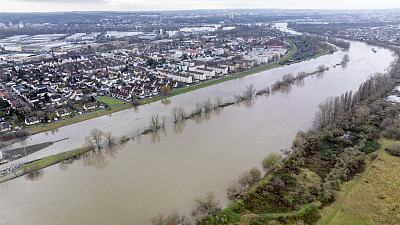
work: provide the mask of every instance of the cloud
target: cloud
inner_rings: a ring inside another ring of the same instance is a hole
[[[82,4],[89,3],[91,4],[96,3],[103,3],[107,1],[105,0],[18,0],[16,1],[29,2],[37,2],[54,3],[84,3]]]

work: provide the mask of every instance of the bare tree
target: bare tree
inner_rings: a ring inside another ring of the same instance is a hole
[[[172,114],[174,122],[175,123],[179,122],[179,118],[178,109],[176,106],[172,109],[171,113],[172,111]]]
[[[37,117],[40,121],[44,119],[45,117],[45,112],[43,111],[37,111],[36,113]]]
[[[222,101],[221,97],[217,97],[216,100],[216,104],[215,102],[214,109],[215,109],[222,105]]]
[[[321,73],[325,71],[326,69],[325,65],[322,64],[317,67],[317,72]]]
[[[104,134],[105,139],[106,143],[106,145],[110,148],[111,148],[117,144],[116,138],[112,136],[112,133],[110,132],[108,132]]]
[[[194,199],[195,205],[195,210],[205,217],[211,214],[216,212],[218,210],[218,206],[219,204],[216,200],[216,198],[214,192],[208,192],[204,198],[198,197]]]
[[[347,54],[345,54],[342,59],[341,64],[347,64],[350,60],[349,55]]]
[[[95,145],[91,138],[89,137],[85,137],[85,141],[84,142],[83,147],[89,148],[91,150],[95,149]]]
[[[163,116],[161,120],[161,127],[164,128],[165,128],[166,122],[166,116]]]
[[[238,95],[234,96],[235,100],[238,102],[239,102],[252,99],[254,95],[256,92],[256,90],[255,90],[253,85],[251,84],[248,86],[247,86],[245,91],[240,95]]]
[[[158,114],[153,114],[151,118],[150,125],[151,129],[154,131],[155,131],[161,128],[161,126],[160,119]]]
[[[160,88],[160,92],[165,93],[165,92],[169,92],[171,89],[170,85],[165,85]]]
[[[252,182],[252,180],[251,175],[249,171],[245,171],[245,172],[241,174],[238,180],[239,184],[245,189],[249,188],[251,186]]]
[[[96,128],[93,128],[90,132],[90,136],[89,136],[90,138],[94,143],[98,150],[99,149],[101,148],[102,141],[104,136],[104,133],[100,130]]]
[[[228,185],[227,192],[227,196],[229,200],[233,202],[235,200],[239,197],[244,193],[244,189],[239,184],[237,181],[233,181]]]
[[[291,85],[289,84],[293,83],[294,79],[294,76],[290,73],[283,75],[282,80],[283,83],[285,83],[285,85]]]
[[[211,111],[213,107],[212,106],[211,100],[209,99],[203,103],[204,112],[208,113],[209,112]]]
[[[186,118],[186,114],[184,109],[183,108],[179,108],[178,111],[178,116],[180,120],[181,121],[185,119]]]

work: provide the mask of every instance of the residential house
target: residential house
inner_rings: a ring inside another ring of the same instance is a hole
[[[95,109],[97,107],[97,103],[95,102],[92,102],[84,104],[83,108],[85,109],[83,110],[88,110]]]
[[[35,117],[25,118],[25,124],[28,126],[36,124],[40,122],[38,118],[34,116]]]
[[[66,108],[67,109],[61,109],[56,111],[56,115],[59,117],[63,117],[66,116],[71,115],[71,113],[70,109]]]
[[[1,124],[0,122],[0,132],[2,132],[11,130],[11,123],[6,122],[2,122]]]

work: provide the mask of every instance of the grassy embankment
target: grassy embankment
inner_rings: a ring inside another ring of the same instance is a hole
[[[78,149],[77,149],[66,152],[61,153],[43,158],[39,160],[32,162],[31,163],[22,165],[20,169],[14,173],[10,173],[2,177],[0,175],[0,183],[7,182],[5,181],[11,180],[24,175],[27,173],[27,168],[35,168],[35,170],[39,170],[45,168],[63,161],[69,159],[77,157],[86,153],[91,150],[88,148],[80,148]]]
[[[101,116],[106,115],[123,110],[128,109],[132,107],[133,106],[129,104],[125,104],[125,105],[118,106],[113,108],[110,108],[93,112],[91,113],[85,114],[71,118],[64,120],[59,121],[30,129],[28,132],[33,135],[41,132],[50,131],[55,129],[61,127],[69,125],[83,121],[95,118]]]
[[[366,170],[354,179],[342,185],[341,190],[336,193],[336,201],[330,206],[325,208],[321,211],[322,217],[318,224],[322,225],[335,224],[347,224],[351,225],[362,224],[400,224],[400,193],[399,189],[400,185],[400,158],[389,154],[384,150],[386,147],[395,143],[395,141],[384,139],[379,140],[382,145],[380,150],[376,152],[378,157],[374,161],[369,161]]]

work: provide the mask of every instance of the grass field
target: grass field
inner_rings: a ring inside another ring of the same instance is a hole
[[[77,149],[61,153],[43,158],[37,161],[27,164],[22,165],[21,168],[22,170],[27,167],[36,167],[40,169],[53,165],[60,162],[80,155],[85,153],[89,151],[91,149],[85,148],[80,148],[78,149]]]
[[[7,182],[5,181],[11,180],[24,175],[26,174],[25,169],[26,168],[28,167],[35,168],[35,170],[39,170],[58,163],[68,159],[74,158],[87,152],[91,149],[87,148],[80,148],[78,149],[77,149],[61,153],[43,158],[41,159],[28,164],[24,164],[20,166],[22,167],[14,173],[10,173],[4,176],[0,176],[0,183]]]
[[[127,102],[121,100],[108,97],[104,96],[101,97],[97,97],[96,99],[97,101],[102,102],[106,104],[111,107],[114,106],[119,105]]]
[[[375,154],[378,154],[377,159],[369,163],[365,171],[353,180],[342,185],[341,191],[337,192],[337,200],[330,206],[325,208],[321,211],[322,217],[318,224],[324,225],[333,224],[400,224],[400,157],[391,156],[383,149],[396,142],[386,139],[381,139],[382,148]]]

